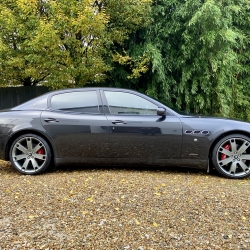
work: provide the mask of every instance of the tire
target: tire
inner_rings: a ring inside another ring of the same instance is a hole
[[[45,171],[49,166],[51,162],[51,151],[49,146],[47,142],[41,137],[37,135],[33,134],[24,134],[16,139],[12,144],[10,150],[9,154],[11,163],[14,168],[21,173],[29,175],[39,174]]]
[[[212,152],[212,162],[214,166],[218,173],[225,177],[233,179],[241,179],[250,176],[250,138],[244,135],[238,134],[233,134],[225,137],[218,141],[215,146]]]

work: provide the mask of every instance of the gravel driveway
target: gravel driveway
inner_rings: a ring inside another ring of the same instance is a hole
[[[156,169],[95,168],[62,168],[37,176],[25,176],[18,173],[7,163],[0,161],[0,249],[98,249],[196,249],[250,249],[250,178],[242,180],[230,180],[214,175],[208,175],[204,172],[182,169],[175,170],[171,169],[162,170]]]

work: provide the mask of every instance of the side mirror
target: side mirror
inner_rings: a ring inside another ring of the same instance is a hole
[[[165,116],[166,114],[166,110],[164,108],[160,107],[158,107],[157,110],[157,115],[161,116]]]

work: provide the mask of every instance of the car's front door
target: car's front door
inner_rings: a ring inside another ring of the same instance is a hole
[[[109,144],[109,157],[116,158],[118,162],[145,163],[167,163],[169,160],[180,159],[182,144],[182,126],[179,118],[169,113],[164,117],[157,115],[157,111],[158,105],[134,92],[118,91],[105,90],[101,91],[105,109],[109,124],[110,137]]]
[[[100,158],[104,158],[106,154],[109,133],[108,130],[108,122],[106,117],[102,111],[99,91],[92,90],[90,91],[77,91],[62,93],[52,96],[50,102],[50,109],[42,112],[41,119],[43,126],[53,139],[58,151],[58,161],[63,160],[61,161],[78,162],[88,162],[92,163]]]

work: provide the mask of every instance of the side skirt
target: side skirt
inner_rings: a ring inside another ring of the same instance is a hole
[[[204,169],[205,171],[208,167],[208,160],[190,159],[172,159],[168,160],[164,159],[160,159],[152,161],[139,158],[140,159],[135,159],[115,158],[117,159],[111,158],[90,158],[86,159],[80,158],[56,158],[54,159],[56,167],[57,166],[64,165],[70,165],[68,164],[75,165],[97,165],[101,166],[116,165],[135,165],[144,166],[142,165],[149,166],[174,166],[192,168]]]

